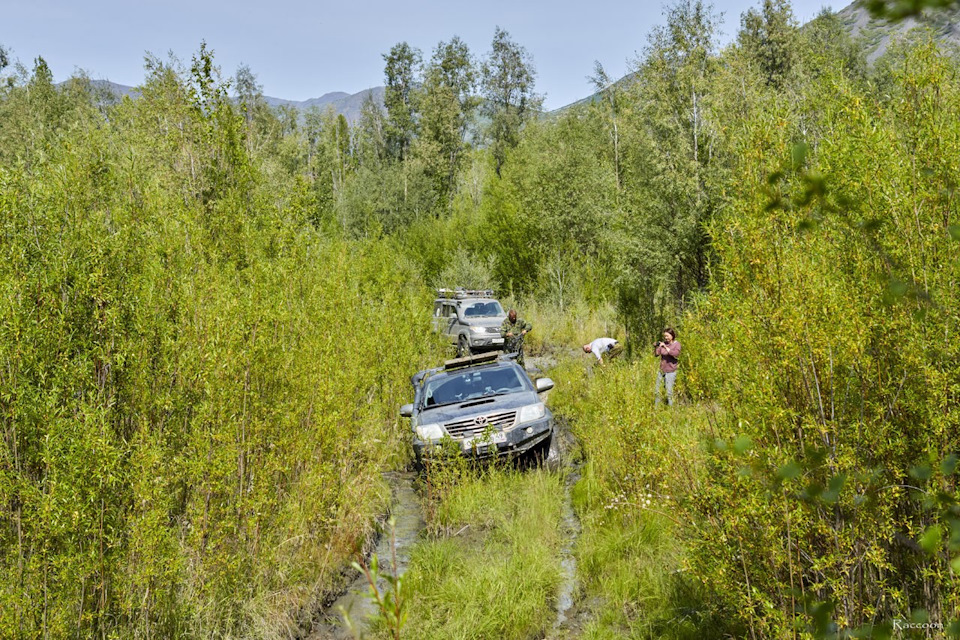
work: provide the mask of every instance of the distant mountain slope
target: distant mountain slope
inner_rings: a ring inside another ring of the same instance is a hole
[[[601,99],[601,92],[596,92],[592,94],[574,102],[545,113],[545,117],[557,116],[568,110],[578,106],[592,103]],[[631,72],[611,84],[621,90],[627,89],[634,81],[636,77],[635,73]]]
[[[263,97],[267,104],[273,107],[280,106],[293,106],[299,108],[307,108],[311,106],[322,106],[350,96],[350,94],[343,92],[329,92],[318,98],[312,98],[305,101],[296,101],[266,96]]]
[[[343,114],[349,122],[353,123],[359,119],[364,102],[370,94],[379,106],[383,106],[384,87],[380,86],[368,89],[352,94],[344,92],[329,92],[318,98],[313,98],[302,101],[295,101],[272,97],[264,95],[264,100],[270,107],[289,106],[304,111],[314,107],[321,109],[332,108],[336,114]],[[126,96],[136,99],[141,95],[136,88],[111,82],[107,80],[92,80],[91,84],[95,89],[109,94],[119,99]]]
[[[872,18],[862,2],[856,1],[839,11],[837,15],[854,38],[859,38],[865,50],[868,62],[872,63],[883,54],[894,40],[917,26],[929,26],[936,34],[938,39],[946,43],[960,44],[960,7],[933,11],[919,19],[909,18],[897,23],[892,23]]]
[[[313,107],[323,110],[329,107],[333,109],[335,113],[344,115],[348,122],[353,123],[359,119],[364,101],[371,95],[377,104],[382,107],[383,103],[384,87],[378,86],[352,94],[341,92],[330,92],[318,98],[314,98],[303,101],[293,101],[267,96],[263,97],[269,106],[290,106],[305,111]]]

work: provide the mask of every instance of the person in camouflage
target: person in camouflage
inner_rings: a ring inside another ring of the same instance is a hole
[[[523,339],[526,333],[532,330],[532,326],[530,323],[518,318],[515,310],[511,309],[500,327],[500,334],[504,339],[504,353],[517,353],[516,362],[524,367],[523,344]]]

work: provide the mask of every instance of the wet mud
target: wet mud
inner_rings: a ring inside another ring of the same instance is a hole
[[[392,496],[390,516],[393,520],[393,532],[386,523],[378,538],[372,554],[365,559],[368,565],[373,554],[377,556],[381,573],[393,573],[392,563],[395,554],[397,575],[401,575],[406,571],[411,550],[418,540],[425,526],[420,499],[414,488],[416,475],[412,472],[396,472],[383,475],[391,486]],[[376,613],[376,606],[369,596],[371,588],[365,575],[354,572],[354,578],[341,595],[322,611],[314,622],[312,632],[307,636],[307,640],[345,640],[365,636]],[[382,594],[387,587],[387,582],[381,578],[376,586]]]
[[[547,465],[550,470],[566,474],[564,486],[565,495],[562,518],[562,525],[566,540],[562,548],[558,559],[563,579],[557,592],[555,602],[555,619],[549,632],[545,637],[549,640],[556,640],[579,637],[579,632],[589,613],[582,605],[577,571],[576,544],[581,530],[580,523],[572,504],[572,489],[580,478],[580,462],[576,453],[577,444],[566,420],[558,418],[556,422],[556,430]]]

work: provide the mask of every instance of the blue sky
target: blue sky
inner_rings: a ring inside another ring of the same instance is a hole
[[[643,50],[652,27],[663,22],[663,2],[655,0],[613,2],[493,0],[467,2],[462,0],[403,2],[384,0],[345,0],[341,2],[290,0],[231,1],[147,0],[4,0],[0,16],[0,44],[13,51],[13,57],[31,68],[34,57],[43,56],[60,82],[81,68],[92,77],[133,86],[142,82],[145,51],[166,59],[168,51],[187,62],[205,39],[224,75],[232,75],[240,64],[248,64],[269,96],[301,101],[332,91],[356,92],[383,83],[383,53],[398,41],[407,41],[428,55],[437,43],[458,34],[478,57],[487,51],[496,25],[504,29],[533,56],[538,75],[537,91],[546,95],[545,106],[553,110],[591,93],[586,77],[592,73],[594,59],[601,61],[611,76],[618,77],[628,71],[628,62]],[[724,13],[723,42],[731,40],[744,10],[757,4],[756,0],[715,0],[714,10]],[[798,0],[793,9],[799,20],[808,21],[829,3],[824,0]],[[839,11],[845,4],[831,6]]]

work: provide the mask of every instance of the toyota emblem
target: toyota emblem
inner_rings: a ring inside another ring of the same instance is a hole
[[[474,421],[477,426],[483,426],[487,424],[487,417],[485,416],[480,416],[474,419]]]

